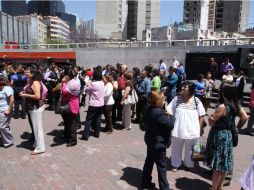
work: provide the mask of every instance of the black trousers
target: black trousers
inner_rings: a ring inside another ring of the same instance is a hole
[[[64,122],[64,137],[66,141],[66,143],[77,143],[77,114],[69,113],[63,113],[65,114],[61,114]]]
[[[159,184],[160,190],[169,190],[169,186],[167,178],[167,168],[166,153],[166,149],[164,149],[156,150],[148,146],[147,149],[147,154],[143,169],[142,180],[142,186],[145,186],[151,184],[152,180],[152,172],[154,164],[155,163],[157,167],[158,177]]]
[[[104,113],[105,119],[106,124],[105,129],[106,132],[111,132],[113,131],[112,124],[112,113],[113,105],[105,105],[103,109]]]
[[[19,116],[17,115],[26,116],[25,101],[22,97],[19,96],[20,91],[19,93],[19,91],[15,91],[14,94],[14,115]],[[19,109],[19,105],[21,105],[21,115]]]
[[[88,139],[90,135],[90,131],[91,127],[92,126],[94,130],[94,135],[98,137],[99,137],[100,133],[101,122],[101,118],[103,110],[103,106],[99,107],[97,107],[89,106],[88,109],[86,118],[85,127],[84,131],[83,136],[84,137]]]
[[[137,104],[136,105],[136,110],[137,120],[142,128],[144,128],[144,123],[143,118],[147,108],[148,102],[148,100],[146,96],[139,96],[139,99]]]

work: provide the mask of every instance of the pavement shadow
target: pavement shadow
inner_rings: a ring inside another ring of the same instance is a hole
[[[15,146],[18,148],[22,148],[30,150],[33,150],[34,149],[32,145],[33,145],[33,142],[29,141],[25,141],[21,142],[19,145]]]
[[[31,138],[32,134],[27,132],[23,132],[23,133],[24,134],[20,135],[21,139],[27,139]]]
[[[123,170],[123,174],[120,179],[125,181],[130,185],[135,187],[138,188],[140,187],[141,178],[142,174],[142,170],[141,170],[137,168],[128,167],[121,169]]]
[[[208,183],[199,179],[191,179],[184,177],[180,177],[182,178],[178,178],[176,179],[176,183],[175,185],[177,189],[184,190],[205,190],[211,188],[211,185]]]
[[[63,130],[54,130],[46,134],[52,136],[53,136],[53,143],[49,146],[53,147],[65,144],[65,142],[63,136]]]

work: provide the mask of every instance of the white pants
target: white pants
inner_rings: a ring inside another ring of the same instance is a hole
[[[9,126],[11,118],[6,116],[5,115],[4,113],[0,113],[0,139],[1,139],[4,146],[6,147],[14,143],[13,137],[11,133],[10,127]]]
[[[44,134],[43,130],[42,119],[42,114],[45,109],[45,104],[43,107],[42,105],[39,109],[29,110],[29,111],[31,118],[33,126],[35,138],[35,142],[33,146],[35,148],[34,152],[38,153],[45,152]]]
[[[125,129],[131,128],[131,105],[129,104],[125,104],[124,106],[123,104],[122,119],[122,124]]]
[[[172,137],[171,144],[171,164],[173,168],[177,168],[181,166],[182,161],[182,157],[183,147],[183,145],[185,150],[184,153],[184,165],[189,168],[193,168],[194,167],[194,163],[191,159],[192,148],[195,144],[197,142],[198,138],[190,139],[183,139],[176,137]]]

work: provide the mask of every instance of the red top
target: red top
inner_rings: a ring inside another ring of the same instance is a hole
[[[87,71],[86,75],[90,78],[92,78],[93,74],[93,71]]]

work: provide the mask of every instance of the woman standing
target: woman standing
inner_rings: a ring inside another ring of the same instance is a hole
[[[77,144],[77,119],[79,112],[79,100],[80,86],[80,81],[77,76],[78,74],[77,72],[73,70],[69,70],[68,74],[65,77],[62,81],[62,86],[61,90],[62,94],[61,103],[62,106],[68,105],[67,108],[69,105],[69,110],[66,112],[61,113],[64,123],[64,135],[67,147],[74,146]]]
[[[251,98],[249,103],[250,115],[247,126],[246,133],[247,135],[254,136],[254,132],[253,134],[252,129],[254,122],[254,83],[253,81],[251,88]]]
[[[166,108],[167,112],[175,116],[175,121],[174,128],[172,132],[172,144],[171,163],[174,173],[181,166],[182,160],[182,156],[183,148],[185,145],[184,158],[184,165],[189,169],[194,167],[194,163],[191,159],[192,148],[196,143],[198,139],[203,133],[203,127],[205,111],[203,106],[201,102],[198,98],[194,97],[195,88],[195,84],[187,82],[183,82],[182,91],[181,95],[175,97]]]
[[[11,133],[9,123],[10,125],[11,116],[13,108],[14,100],[14,92],[12,88],[8,86],[7,85],[7,80],[4,76],[0,76],[0,119],[0,132],[1,140],[5,148],[7,148],[13,145],[14,142],[13,137]]]
[[[208,166],[213,170],[212,185],[212,190],[221,190],[223,187],[223,183],[225,179],[226,172],[233,170],[233,148],[232,133],[231,131],[232,127],[235,127],[235,117],[239,116],[240,119],[238,123],[237,128],[241,128],[245,123],[247,121],[248,117],[245,111],[240,106],[240,99],[237,87],[234,86],[233,83],[225,82],[221,84],[220,90],[219,105],[209,119],[209,125],[212,127],[209,133],[207,141],[206,150],[206,154],[207,156],[206,161]]]
[[[33,152],[30,154],[34,155],[39,154],[45,152],[45,148],[44,137],[42,119],[43,112],[45,109],[44,101],[42,98],[42,89],[43,91],[42,83],[43,77],[40,71],[36,68],[32,67],[28,67],[25,71],[26,77],[28,78],[29,84],[24,88],[24,92],[20,92],[20,96],[25,98],[26,109],[28,110],[31,118],[33,130],[34,130],[35,140],[33,147],[35,148]]]
[[[204,103],[205,102],[204,106],[205,108],[206,113],[209,107],[210,107],[210,103],[212,96],[212,91],[215,86],[215,83],[213,79],[212,80],[212,75],[209,71],[206,76],[206,79],[204,80],[205,84],[205,99]]]
[[[175,120],[174,116],[167,114],[163,108],[165,97],[163,92],[158,92],[154,91],[151,93],[150,102],[151,106],[147,110],[144,117],[144,123],[146,131],[145,136],[145,142],[147,146],[147,154],[143,170],[141,186],[141,189],[152,189],[156,186],[152,181],[152,176],[151,176],[153,168],[154,163],[156,164],[158,172],[158,178],[160,190],[169,190],[169,185],[167,179],[167,167],[166,154],[166,150],[170,145],[170,140],[171,132],[174,126],[174,120]]]
[[[85,91],[88,93],[89,97],[89,105],[86,118],[85,127],[82,139],[88,141],[90,134],[90,129],[92,124],[96,125],[91,127],[95,128],[94,129],[94,137],[99,138],[100,133],[101,121],[101,116],[103,111],[104,101],[104,95],[105,91],[104,88],[104,84],[102,80],[102,73],[101,69],[97,68],[96,68],[93,73],[92,82],[88,84]]]
[[[195,96],[199,98],[201,101],[204,106],[205,104],[205,96],[204,98],[205,94],[205,87],[204,76],[203,74],[199,74],[196,82],[195,83],[196,86],[195,91]]]
[[[161,81],[159,76],[160,74],[158,69],[154,68],[152,71],[152,77],[153,77],[151,81],[151,91],[158,91],[158,93],[161,89]]]
[[[113,83],[112,85],[113,77],[110,75],[108,74],[103,77],[103,81],[105,85],[104,103],[104,113],[106,125],[105,128],[105,132],[109,134],[111,134],[113,132],[112,123],[112,112],[113,106],[115,102],[113,96]]]
[[[123,97],[121,103],[122,106],[123,104],[122,119],[122,124],[123,130],[130,130],[131,128],[131,104],[127,103],[124,103],[127,101],[125,101],[128,97],[128,95],[131,95],[134,88],[133,81],[132,83],[132,78],[133,76],[131,71],[127,71],[124,75],[125,84],[124,88],[122,92],[123,93]]]

